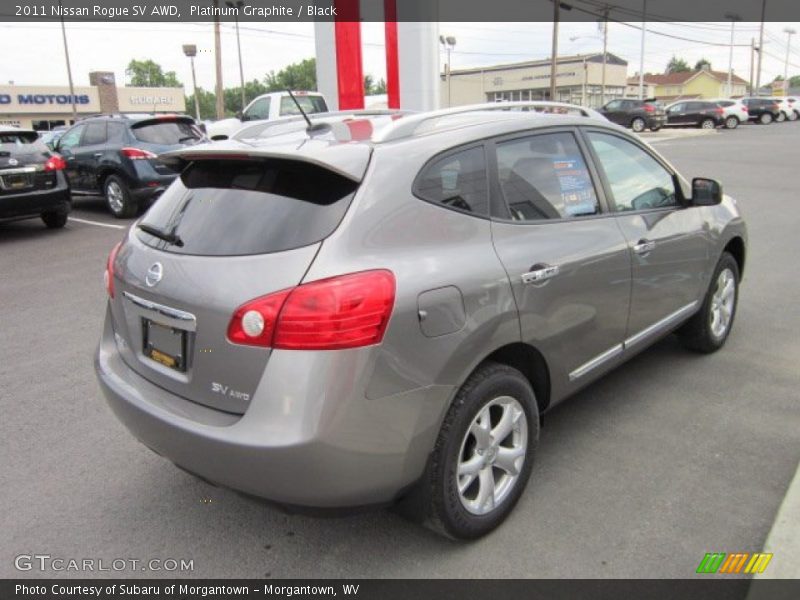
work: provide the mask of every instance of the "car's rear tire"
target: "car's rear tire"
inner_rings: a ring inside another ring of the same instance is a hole
[[[725,127],[728,129],[736,129],[739,125],[740,123],[739,119],[735,116],[730,116],[725,119]]]
[[[650,127],[650,131],[655,133],[661,129],[661,126],[652,126],[654,127]]]
[[[62,228],[64,227],[68,219],[68,211],[50,211],[41,214],[41,218],[47,228],[53,229]]]
[[[644,119],[640,117],[635,117],[631,122],[631,129],[635,132],[640,133],[644,131],[646,127],[646,123]]]
[[[763,113],[759,118],[759,122],[764,125],[767,125],[772,123],[773,119],[773,115],[770,113]]]
[[[795,121],[798,119],[798,115],[797,111],[792,110],[787,116],[788,120],[791,121]]]
[[[691,350],[702,353],[711,353],[722,347],[727,339],[734,321],[738,299],[739,271],[738,264],[732,255],[726,252],[721,257],[713,274],[710,285],[700,310],[679,329],[677,333],[684,346]]]
[[[109,209],[113,216],[117,218],[129,218],[135,216],[138,208],[137,204],[132,197],[128,188],[123,179],[115,175],[109,175],[105,180],[103,185],[104,195]]]
[[[709,130],[714,129],[716,128],[716,124],[714,120],[712,119],[703,119],[700,124],[700,128],[703,129]]]
[[[426,526],[441,534],[456,539],[474,539],[487,534],[503,522],[518,501],[530,476],[535,449],[539,435],[539,418],[535,395],[527,378],[516,369],[499,363],[487,362],[475,371],[458,392],[445,418],[427,468],[420,490],[422,519]]]

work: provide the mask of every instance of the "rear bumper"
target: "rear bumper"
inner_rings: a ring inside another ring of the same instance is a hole
[[[63,175],[59,174],[57,187],[46,190],[29,191],[16,194],[0,194],[0,219],[13,219],[39,215],[45,212],[58,211],[68,212],[70,208],[70,192]]]
[[[129,368],[119,355],[108,316],[94,365],[102,391],[115,415],[141,442],[180,467],[213,483],[285,504],[309,507],[338,508],[387,503],[421,476],[436,437],[441,418],[453,388],[449,386],[432,386],[378,399],[367,399],[358,382],[368,378],[372,368],[367,352],[338,353],[273,351],[262,379],[245,415],[234,415],[199,405],[154,385]]]
[[[664,127],[667,123],[667,118],[665,114],[661,116],[650,116],[646,118],[647,127],[651,129],[654,128],[659,128]]]

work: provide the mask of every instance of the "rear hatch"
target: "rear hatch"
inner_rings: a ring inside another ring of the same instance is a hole
[[[649,114],[656,116],[665,116],[666,114],[664,107],[660,103],[655,100],[644,100],[644,110]]]
[[[269,348],[240,345],[228,341],[227,330],[236,309],[246,302],[299,284],[310,266],[323,239],[332,233],[341,221],[358,186],[358,182],[319,165],[295,160],[250,157],[235,159],[218,155],[189,162],[179,177],[130,232],[115,261],[115,292],[111,305],[117,344],[126,363],[146,379],[187,399],[232,413],[244,413],[262,375],[270,355]]]
[[[196,126],[195,121],[191,117],[176,115],[159,115],[152,118],[138,121],[131,125],[131,132],[136,141],[136,147],[153,153],[157,155],[197,144],[206,140],[202,131]],[[174,174],[174,171],[157,159],[151,159],[150,163],[159,174],[167,175]]]
[[[18,194],[23,192],[49,189],[55,186],[57,182],[55,170],[45,170],[46,161],[53,155],[34,130],[0,130],[0,195]]]

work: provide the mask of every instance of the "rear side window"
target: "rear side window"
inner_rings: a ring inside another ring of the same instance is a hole
[[[133,125],[131,129],[133,134],[136,139],[142,142],[163,145],[175,145],[184,143],[190,141],[196,141],[202,139],[202,134],[192,123],[185,121],[148,121],[140,125]]]
[[[325,238],[335,230],[348,208],[358,184],[321,167],[300,162],[283,160],[245,161],[237,159],[193,162],[156,202],[143,219],[143,223],[179,237],[182,245],[169,244],[156,237],[139,230],[138,235],[144,243],[173,253],[218,256],[250,255],[278,252],[309,245]]]
[[[531,136],[497,144],[498,175],[501,189],[512,219],[518,221],[533,221],[594,215],[599,212],[599,205],[591,177],[574,136],[569,133],[555,133]]]
[[[306,114],[318,113],[327,111],[327,107],[322,96],[301,96],[295,95],[295,98]],[[293,115],[302,114],[290,96],[282,96],[280,106],[280,116]]]
[[[485,157],[483,147],[474,147],[436,159],[422,170],[418,176],[414,186],[414,194],[423,200],[482,217],[488,216],[489,201]]]
[[[96,122],[87,124],[87,125],[81,145],[85,146],[101,144],[105,143],[106,139],[106,122]]]
[[[126,127],[123,123],[111,122],[107,124],[107,132],[108,142],[112,144],[120,144],[124,143],[126,137],[125,133],[126,131]]]

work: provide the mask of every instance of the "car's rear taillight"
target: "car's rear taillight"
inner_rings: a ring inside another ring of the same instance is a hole
[[[741,109],[745,112],[749,112],[749,110],[747,106],[742,105]]]
[[[136,148],[128,147],[123,147],[121,150],[122,155],[133,160],[154,159],[158,156],[154,153],[149,151]]]
[[[644,104],[643,109],[644,107],[645,112],[652,113],[656,111],[656,107],[654,105],[650,104]]]
[[[66,168],[66,162],[61,156],[56,154],[52,156],[45,162],[44,169],[46,171],[55,171],[62,170]]]
[[[109,297],[113,299],[115,294],[114,287],[114,264],[119,250],[122,245],[122,242],[118,242],[112,249],[107,260],[104,276],[104,283]]]
[[[720,107],[717,107],[715,110],[716,113],[721,116],[722,115],[724,114],[724,109]]]
[[[228,327],[228,338],[232,343],[296,350],[329,350],[359,347],[381,343],[394,305],[395,293],[395,277],[389,270],[375,270],[340,276],[308,283],[259,298],[245,304],[236,310]]]

